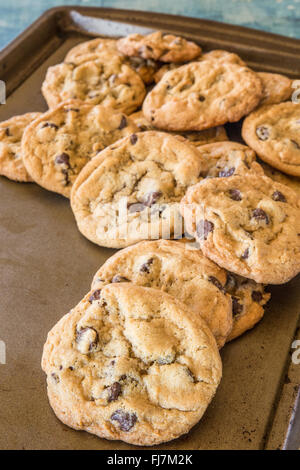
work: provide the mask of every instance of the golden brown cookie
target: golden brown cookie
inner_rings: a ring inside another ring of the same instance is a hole
[[[263,98],[260,104],[262,105],[277,104],[286,101],[291,97],[292,93],[292,80],[285,76],[280,74],[267,73],[263,72],[259,72],[258,74],[262,81],[264,90],[263,94]]]

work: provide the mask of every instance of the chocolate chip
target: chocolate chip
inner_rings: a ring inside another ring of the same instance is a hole
[[[47,122],[43,124],[42,128],[44,128],[48,127],[53,128],[57,130],[58,128],[59,127],[55,124],[50,122]]]
[[[256,128],[256,134],[260,140],[264,141],[268,140],[268,139],[270,135],[268,127],[264,126],[260,126]]]
[[[130,137],[130,141],[132,145],[135,145],[138,139],[137,135],[136,134],[132,134]]]
[[[235,201],[241,201],[242,199],[241,192],[239,190],[235,189],[230,189],[229,192],[230,198]]]
[[[300,149],[300,145],[294,140],[291,140],[292,144],[298,149]]]
[[[89,298],[88,300],[91,304],[94,300],[98,300],[100,299],[101,289],[97,289],[97,291],[96,289],[90,297]]]
[[[218,176],[221,177],[228,177],[232,176],[235,172],[235,167],[231,167],[233,168],[226,169],[219,172]]]
[[[111,282],[113,283],[130,282],[129,279],[118,274],[113,277]]]
[[[161,197],[162,193],[159,191],[154,191],[156,192],[151,192],[146,195],[144,200],[143,203],[145,206],[150,207],[155,204],[160,197]]]
[[[254,302],[260,303],[263,298],[262,293],[259,291],[253,291],[251,295]]]
[[[243,305],[239,303],[239,298],[232,296],[232,309],[233,315],[238,315],[242,313],[243,309]]]
[[[122,116],[120,124],[118,128],[120,130],[121,130],[127,126],[127,120],[125,116]]]
[[[79,344],[85,340],[85,336],[90,335],[90,333],[93,338],[93,340],[88,344],[88,348],[87,349],[84,353],[91,352],[95,350],[98,344],[99,340],[98,332],[92,327],[87,327],[83,328],[80,328],[82,329],[76,331],[76,333],[75,342]]]
[[[51,376],[53,380],[56,384],[60,382],[60,380],[57,374],[55,373],[51,373]]]
[[[213,276],[209,276],[208,280],[216,287],[222,292],[225,293],[225,289],[224,288],[218,279]]]
[[[8,126],[5,130],[5,135],[9,137],[10,136],[11,136],[9,127]]]
[[[197,225],[197,233],[198,237],[202,240],[207,240],[208,236],[210,232],[213,232],[214,228],[214,224],[211,222],[207,220],[201,220]]]
[[[286,199],[284,195],[279,191],[275,191],[272,196],[273,200],[276,201],[282,202],[286,202]]]
[[[71,111],[75,112],[79,112],[81,111],[77,108],[73,108],[69,107],[71,108],[65,108],[65,112],[71,112]]]
[[[140,269],[140,272],[147,273],[151,272],[150,271],[150,267],[152,264],[154,260],[153,258],[150,258],[147,262],[142,265]]]
[[[64,152],[63,153],[56,156],[55,159],[55,163],[58,164],[62,164],[67,165],[70,169],[70,164],[69,162],[70,158],[68,154]]]
[[[137,417],[135,413],[132,413],[126,412],[122,410],[116,410],[111,416],[111,420],[116,421],[118,422],[121,430],[127,432],[134,427],[134,426],[137,421]]]
[[[130,213],[141,212],[147,207],[144,204],[140,203],[133,203],[128,205],[128,209]]]
[[[243,260],[248,259],[250,253],[249,252],[249,248],[247,248],[244,252],[242,256],[241,257]]]
[[[199,95],[199,98],[198,98],[200,102],[204,102],[206,98],[202,95]]]
[[[108,389],[108,402],[116,401],[122,392],[120,383],[118,382],[114,382]]]
[[[269,224],[269,218],[265,211],[259,208],[258,208],[253,211],[252,216],[253,217],[258,220],[261,220],[266,222],[266,224]]]

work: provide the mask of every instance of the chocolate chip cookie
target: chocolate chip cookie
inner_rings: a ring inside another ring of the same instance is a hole
[[[219,126],[201,131],[180,132],[182,133],[174,132],[169,132],[174,135],[179,135],[187,139],[189,142],[197,147],[210,143],[224,141],[229,140],[225,129],[223,126]],[[134,122],[137,126],[141,132],[148,130],[157,130],[145,117],[142,111],[138,111],[138,112],[131,114],[130,117]]]
[[[95,60],[85,61],[77,65],[72,63],[63,63],[50,67],[47,72],[45,80],[42,86],[42,92],[50,109],[69,99],[79,99],[90,104],[101,104],[116,110],[129,114],[136,110],[142,103],[146,93],[145,86],[141,78],[132,68],[125,64],[123,59],[116,54],[104,53]]]
[[[228,292],[232,297],[233,328],[227,339],[227,342],[232,340],[242,335],[243,333],[252,328],[261,320],[264,314],[264,307],[270,298],[270,294],[265,292],[264,286],[255,282],[255,281],[247,279],[231,273],[227,273],[227,281],[225,285],[226,292]]]
[[[102,57],[103,55],[108,53],[107,60],[108,62],[112,55],[118,55],[123,61],[125,63],[135,70],[140,76],[145,84],[151,84],[154,80],[154,75],[159,67],[158,63],[150,59],[144,59],[140,57],[127,57],[120,53],[117,48],[117,39],[110,39],[98,38],[90,41],[86,41],[77,45],[69,51],[64,60],[64,62],[78,65],[88,61],[92,61]]]
[[[262,161],[261,165],[266,175],[275,181],[285,185],[297,192],[299,199],[300,197],[300,178],[295,177],[286,175],[263,162]]]
[[[255,72],[244,66],[216,60],[207,60],[200,62],[193,62],[166,73],[145,99],[143,106],[144,115],[153,125],[159,128],[174,131],[200,130],[222,125],[228,122],[235,122],[251,112],[258,104],[262,97],[262,82]]]
[[[25,131],[22,142],[22,153],[25,167],[33,180],[48,190],[57,192],[69,198],[73,183],[86,163],[100,151],[114,142],[127,135],[131,135],[137,129],[133,122],[124,114],[99,105],[95,106],[75,100],[69,100],[42,115],[31,124]]]
[[[145,36],[138,34],[132,34],[118,40],[117,46],[120,52],[127,56],[137,56],[146,59],[150,59],[163,62],[187,62],[193,60],[201,55],[201,48],[196,44],[181,37],[163,33],[158,31]]]
[[[203,168],[201,157],[195,147],[177,137],[164,133],[151,131],[134,134],[115,143],[94,157],[80,174],[73,188],[71,196],[71,204],[79,229],[88,239],[101,246],[117,248],[125,247],[146,239],[171,238],[178,232],[182,234],[182,221],[179,211],[179,204],[186,191],[187,187],[198,182]]]
[[[22,156],[21,145],[21,141],[25,128],[37,118],[39,117],[41,113],[28,113],[23,115],[15,116],[6,121],[0,122],[0,174],[12,180],[20,182],[31,182],[33,181],[24,166]]]
[[[204,318],[215,337],[219,347],[223,346],[232,328],[232,312],[231,297],[225,293],[226,272],[203,255],[200,250],[195,251],[187,249],[185,245],[175,241],[159,240],[141,242],[120,251],[107,260],[95,275],[92,285],[93,290],[100,289],[108,283],[131,282],[138,285],[160,289],[172,295],[184,303],[191,309]]]
[[[285,76],[280,74],[267,73],[263,72],[259,72],[258,74],[262,81],[263,85],[263,98],[260,104],[263,105],[277,104],[286,101],[291,97],[292,93],[292,80]]]
[[[261,159],[272,166],[285,173],[296,176],[300,176],[300,105],[292,102],[286,102],[278,104],[260,107],[246,118],[243,124],[242,133],[243,138],[248,145],[253,148]]]
[[[281,284],[287,282],[300,272],[300,204],[296,193],[286,186],[276,183],[268,177],[257,174],[250,174],[236,177],[206,179],[193,187],[189,188],[182,202],[182,214],[185,219],[188,233],[195,236],[201,247],[203,253],[222,267],[232,272],[264,284]]]
[[[47,375],[48,393],[51,406],[59,419],[72,428],[89,432],[106,439],[119,440],[138,445],[152,445],[171,440],[189,431],[201,418],[216,391],[222,375],[221,361],[214,337],[201,317],[171,296],[158,290],[123,283],[108,285],[100,291],[92,291],[50,331],[43,353],[42,366]]]
[[[244,145],[234,142],[229,141],[227,142],[218,142],[200,146],[198,150],[203,159],[206,163],[206,170],[203,171],[201,175],[206,178],[223,177],[229,177],[235,175],[242,175],[252,173],[264,174],[262,167],[256,162],[256,156],[254,151],[250,148]]]

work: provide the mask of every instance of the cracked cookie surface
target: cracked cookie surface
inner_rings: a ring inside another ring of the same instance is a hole
[[[131,284],[111,284],[98,291],[89,293],[69,314],[65,315],[49,333],[43,352],[42,367],[47,375],[48,395],[52,408],[60,420],[74,429],[84,430],[104,438],[123,441],[138,445],[152,445],[174,439],[189,431],[201,418],[216,391],[222,375],[221,361],[215,340],[205,322],[183,304],[164,292]]]
[[[79,229],[88,239],[101,246],[118,248],[128,246],[145,239],[171,238],[177,233],[182,234],[182,221],[179,211],[179,204],[186,191],[187,187],[198,182],[200,173],[203,169],[203,163],[197,149],[186,141],[165,133],[150,131],[134,134],[115,143],[100,153],[83,169],[74,185],[71,196],[71,204]]]
[[[100,105],[94,106],[75,100],[70,100],[41,115],[27,128],[22,141],[22,151],[25,167],[35,182],[49,190],[54,191],[69,197],[73,183],[84,166],[100,151],[121,138],[131,134],[137,129],[133,122],[122,113],[108,109]]]
[[[262,160],[281,171],[288,174],[296,176],[300,176],[300,105],[292,102],[279,103],[281,104],[265,106],[259,108],[248,116],[244,121],[242,129],[242,136],[246,143],[255,150],[257,154]]]
[[[23,115],[15,116],[7,120],[0,123],[0,174],[12,180],[22,182],[32,182],[32,179],[25,168],[22,157],[21,142],[25,128],[42,114],[37,112],[35,113],[28,113]]]
[[[139,75],[132,68],[125,64],[123,59],[116,54],[111,54],[108,52],[98,56],[96,60],[85,61],[77,65],[72,63],[63,63],[49,67],[44,81],[42,87],[42,92],[50,109],[69,99],[79,99],[93,105],[100,104],[125,113],[130,114],[142,104],[146,93],[145,85]]]
[[[271,296],[270,294],[265,292],[264,284],[259,284],[252,280],[241,277],[232,273],[227,273],[227,280],[225,285],[225,289],[232,297],[233,328],[228,337],[227,342],[232,340],[240,336],[248,330],[254,327],[262,318],[264,314],[264,306],[269,300]]]
[[[119,51],[128,56],[138,56],[144,59],[151,59],[163,62],[185,62],[193,60],[201,55],[201,48],[195,43],[180,37],[169,34],[166,34],[158,31],[145,36],[138,34],[132,34],[126,37],[119,39],[117,45]]]
[[[200,131],[180,132],[169,132],[173,135],[179,135],[187,139],[189,142],[197,147],[203,145],[210,143],[228,140],[227,134],[225,128],[222,126],[218,126],[216,127]],[[140,111],[130,115],[130,117],[134,122],[137,126],[141,132],[148,130],[157,130],[151,124],[145,117],[142,111]]]
[[[298,197],[295,192],[265,176],[252,175],[234,176],[227,178],[220,178],[206,179],[189,189],[182,201],[181,209],[184,216],[188,232],[196,238],[199,243],[204,254],[214,261],[220,266],[232,272],[265,284],[279,284],[287,282],[300,272],[300,209]]]
[[[191,250],[183,243],[165,240],[141,242],[118,252],[107,260],[95,275],[92,285],[93,290],[100,289],[107,284],[118,282],[131,282],[137,285],[159,289],[172,295],[198,314],[206,321],[216,340],[219,347],[223,346],[232,328],[232,310],[231,297],[225,293],[226,272],[203,255],[200,250]]]
[[[193,62],[166,73],[163,77],[147,96],[143,104],[143,112],[148,121],[158,128],[175,131],[200,130],[224,124],[228,122],[235,122],[251,112],[258,104],[262,97],[262,82],[255,72],[246,67],[236,64],[214,60],[207,60],[200,62]]]

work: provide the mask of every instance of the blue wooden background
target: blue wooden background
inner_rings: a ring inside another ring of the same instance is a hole
[[[0,50],[46,10],[51,7],[63,5],[100,6],[106,7],[154,11],[206,18],[256,28],[292,37],[300,38],[300,0],[0,0]]]

